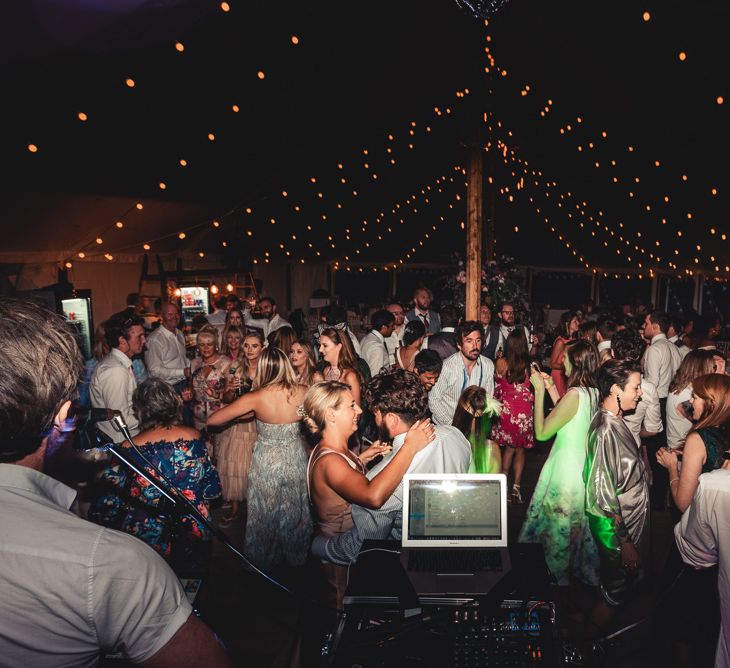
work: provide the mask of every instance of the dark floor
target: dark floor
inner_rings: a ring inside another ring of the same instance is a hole
[[[197,601],[197,606],[203,619],[213,627],[227,646],[237,665],[262,667],[297,665],[291,662],[293,656],[300,656],[298,638],[304,637],[303,642],[318,645],[321,640],[311,633],[298,631],[311,619],[312,610],[304,604],[300,596],[286,594],[267,582],[260,576],[246,572],[224,546],[219,543],[215,545],[210,579],[206,582]],[[594,662],[580,665],[603,665],[629,668],[660,665],[671,666],[676,654],[669,637],[652,625],[659,575],[667,558],[673,539],[669,512],[652,511],[651,558],[644,586],[614,618],[609,633],[632,627],[603,644]],[[509,518],[510,540],[515,540],[540,471],[549,451],[549,444],[542,444],[527,454],[526,468],[522,483],[524,505],[510,505]],[[570,622],[589,611],[595,592],[586,587],[575,591],[571,597],[571,613],[563,626],[569,642],[573,640]],[[293,590],[302,591],[306,574],[271,573],[292,584]],[[225,529],[225,533],[240,549],[242,542],[242,524]],[[325,665],[310,657],[298,665]],[[697,666],[705,664],[694,658],[688,665]],[[707,648],[710,666],[713,646]],[[223,511],[214,510],[214,518],[218,519]]]

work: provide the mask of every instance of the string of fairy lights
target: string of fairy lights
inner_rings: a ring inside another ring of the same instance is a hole
[[[144,210],[144,202],[140,199],[117,216],[113,222],[96,233],[77,249],[74,257],[81,260],[102,256],[111,262],[117,253],[134,248],[133,244],[117,244],[110,248],[109,236],[125,229],[127,216],[134,212]],[[177,237],[182,242],[193,232],[208,225],[220,229],[227,219],[234,220],[234,225],[238,225],[237,215],[242,217],[249,223],[255,208],[271,198],[267,196],[249,204],[242,204],[214,217],[144,241],[140,244],[143,251],[152,251],[154,244]],[[392,131],[386,134],[387,141],[383,151],[382,165],[375,165],[377,153],[364,147],[361,152],[362,159],[352,161],[351,168],[359,167],[367,178],[374,182],[379,180],[379,171],[398,165],[398,135]],[[434,122],[452,115],[452,103],[433,107],[432,118],[420,124],[413,120],[408,122],[407,129],[403,131],[402,151],[413,151],[419,130],[426,136],[432,132]],[[281,189],[279,197],[292,207],[290,212],[297,215],[287,219],[288,228],[305,209],[302,201],[292,201],[291,194],[285,189]],[[317,214],[324,224],[345,208],[344,198],[340,195],[332,205],[332,212],[321,209]],[[290,243],[315,231],[311,215],[291,236]],[[344,162],[337,162],[338,181],[342,186],[355,182],[357,177],[346,173]],[[327,203],[319,177],[314,176],[308,179],[321,205]],[[124,77],[123,86],[130,91],[139,90],[140,77],[131,73]],[[160,178],[156,185],[162,192],[169,189],[172,178]],[[185,54],[187,47],[185,42],[178,40],[174,42],[175,53]],[[337,226],[332,226],[332,232],[326,235],[333,249],[337,241]],[[469,95],[469,89],[465,88],[454,91],[457,103]],[[220,141],[220,135],[211,129],[205,136],[210,143]],[[190,164],[185,157],[174,160],[178,169],[183,170]],[[233,7],[230,3],[223,2],[216,6],[225,14],[230,13]],[[290,257],[294,251],[281,241],[278,246],[285,256]],[[242,107],[234,102],[226,108],[234,115],[240,113]],[[288,39],[294,48],[301,44],[301,36],[294,34]],[[79,111],[76,118],[82,123],[89,121],[89,112]],[[267,75],[264,69],[256,69],[255,76],[260,81],[266,80]],[[355,187],[342,193],[356,199],[360,193]],[[39,153],[38,144],[31,143],[26,146],[31,153]],[[277,225],[276,215],[264,215],[270,225]],[[346,241],[352,232],[346,227],[342,235]],[[255,230],[248,228],[245,235],[252,237]],[[228,240],[220,240],[221,247],[228,247]],[[67,267],[72,266],[72,258],[68,258],[65,263]],[[304,247],[311,250],[314,245],[310,242]],[[197,255],[204,257],[206,251],[200,250]],[[320,252],[314,251],[313,256],[319,256]],[[272,250],[266,250],[268,256]]]
[[[575,137],[575,147],[578,153],[590,158],[595,169],[617,171],[619,162],[615,156],[605,160],[598,157],[590,157],[592,153],[597,153],[601,147],[606,145],[608,130],[588,134],[587,125],[583,116],[574,116],[571,121],[563,124],[559,129],[560,135],[567,138]],[[666,193],[661,200],[666,209],[660,215],[661,225],[671,224],[673,217],[677,228],[675,232],[678,241],[687,233],[676,220],[684,220],[692,226],[699,216],[694,211],[687,211],[679,218],[671,216],[666,207],[673,199]],[[694,243],[695,254],[691,261],[692,266],[683,268],[684,274],[691,275],[699,268],[702,257],[711,264],[716,273],[724,270],[715,254],[705,248],[703,253],[703,243]],[[508,79],[508,73],[506,69],[498,65],[491,48],[492,36],[486,33],[485,60],[484,72],[494,79]],[[628,179],[622,179],[618,173],[610,174],[612,184],[626,184],[626,197],[638,203],[637,189],[644,180],[638,175]],[[660,207],[646,200],[641,208],[649,223],[649,227],[656,222],[650,218]],[[539,110],[539,118],[546,118],[556,109],[553,98],[548,98]],[[710,224],[708,231],[711,238],[723,241],[727,241],[727,234]],[[608,226],[589,215],[589,219],[599,229],[604,229],[611,235],[616,234]],[[651,164],[654,169],[664,168],[667,173],[667,165],[664,161],[656,159],[651,162],[644,160],[645,165]],[[525,98],[533,94],[532,88],[528,83],[520,87],[519,96]],[[639,153],[635,144],[625,144],[625,151],[636,158]],[[712,198],[717,197],[720,188],[714,183],[706,189]],[[687,184],[689,177],[686,172],[677,177],[680,184]],[[681,269],[674,260],[665,260],[670,269],[676,270]],[[643,254],[653,255],[642,248],[640,244],[634,243],[635,249]],[[682,252],[679,248],[673,248],[674,259],[680,259]],[[680,61],[684,62],[687,58],[686,52],[680,51],[678,55]],[[723,96],[718,95],[715,100],[716,104],[721,105],[725,102]],[[651,14],[644,12],[642,19],[648,23],[651,19]],[[578,129],[584,130],[582,139],[577,138]],[[619,239],[629,245],[629,240],[620,238],[624,235],[619,234]],[[656,238],[653,242],[658,249],[660,241]],[[637,239],[641,237],[641,231],[636,231]],[[725,266],[724,271],[730,271],[730,266]],[[582,202],[582,208],[586,207],[588,203]],[[489,27],[489,22],[485,21],[485,28]],[[561,199],[567,197],[563,192]]]
[[[124,218],[132,212],[144,210],[143,201],[138,201],[126,210],[114,223],[106,227],[78,249],[76,256],[81,259],[103,256],[110,261],[114,259],[114,253],[135,248],[132,244],[117,246],[113,251],[101,250],[108,234],[125,228]],[[192,232],[206,226],[221,228],[225,219],[235,219],[239,216],[248,223],[253,222],[254,206],[242,204],[214,218],[190,225],[177,231],[146,240],[141,244],[144,251],[152,250],[153,244],[176,237],[182,241]],[[425,137],[433,131],[433,120],[419,124],[415,121],[408,122],[406,141],[406,150],[413,150],[417,129],[421,129]],[[288,228],[307,208],[302,199],[294,201],[288,190],[280,190],[280,197],[291,209],[292,216],[287,218]],[[386,159],[381,166],[394,166],[398,163],[395,157],[396,137],[393,132],[388,132],[383,153]],[[373,182],[377,182],[378,174],[372,162],[372,150],[362,149],[363,161],[360,166],[365,174],[369,175]],[[318,215],[323,224],[330,222],[345,209],[344,198],[337,196],[333,214],[321,209]],[[325,195],[320,178],[313,176],[306,181],[316,190],[315,201],[322,203],[332,198]],[[291,234],[291,241],[297,240],[300,236],[319,231],[314,228],[311,217]],[[337,169],[340,176],[337,184],[344,187],[354,179],[346,175],[344,162],[337,162]],[[451,107],[433,107],[433,114],[437,119],[449,116],[452,112]],[[332,225],[332,232],[327,234],[329,245],[335,249],[337,226]],[[285,257],[292,257],[293,251],[280,241],[279,248]],[[277,216],[265,214],[260,217],[272,225],[277,225]],[[352,230],[348,227],[343,227],[343,240],[349,240]],[[462,99],[469,94],[468,89],[456,91],[457,99]],[[358,197],[359,191],[354,188],[347,193],[353,198]],[[268,197],[255,202],[257,210]],[[248,228],[245,235],[252,237],[255,230]],[[229,241],[223,240],[220,245],[227,247]],[[321,253],[314,250],[312,256],[319,257]],[[205,252],[200,250],[197,255],[204,258]],[[305,248],[314,249],[310,241]],[[73,266],[69,258],[65,266]],[[380,222],[382,215],[375,220]]]

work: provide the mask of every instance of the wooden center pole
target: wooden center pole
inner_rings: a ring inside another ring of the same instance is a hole
[[[483,146],[474,146],[471,150],[467,175],[467,213],[466,236],[466,299],[465,306],[467,320],[478,320],[481,291],[482,261],[483,192]]]

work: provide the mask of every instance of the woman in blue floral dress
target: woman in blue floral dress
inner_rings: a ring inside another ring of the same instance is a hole
[[[159,491],[143,478],[133,472],[124,464],[117,464],[106,469],[101,475],[100,483],[105,492],[93,501],[89,513],[89,519],[103,525],[121,530],[140,538],[164,557],[179,574],[199,575],[206,571],[209,559],[211,535],[206,528],[180,509],[172,510],[168,507]],[[181,424],[182,402],[172,387],[163,381],[155,378],[146,381],[137,388],[133,396],[133,408],[140,424],[141,433],[133,440],[148,461],[189,500],[206,519],[210,517],[208,502],[221,496],[220,480],[207,454],[204,441],[197,430]],[[125,441],[127,456],[143,469],[142,461]]]

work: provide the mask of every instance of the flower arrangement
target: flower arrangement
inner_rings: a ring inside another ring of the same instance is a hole
[[[482,264],[482,271],[481,290],[484,301],[495,307],[505,302],[510,302],[514,304],[517,316],[517,321],[524,324],[529,318],[529,303],[523,289],[520,270],[515,264],[514,258],[507,256],[502,256],[497,260],[490,260]],[[446,301],[460,309],[465,309],[466,293],[466,274],[463,260],[460,255],[454,254],[453,258],[456,268],[455,272],[447,277],[444,282],[444,292],[447,297]]]

